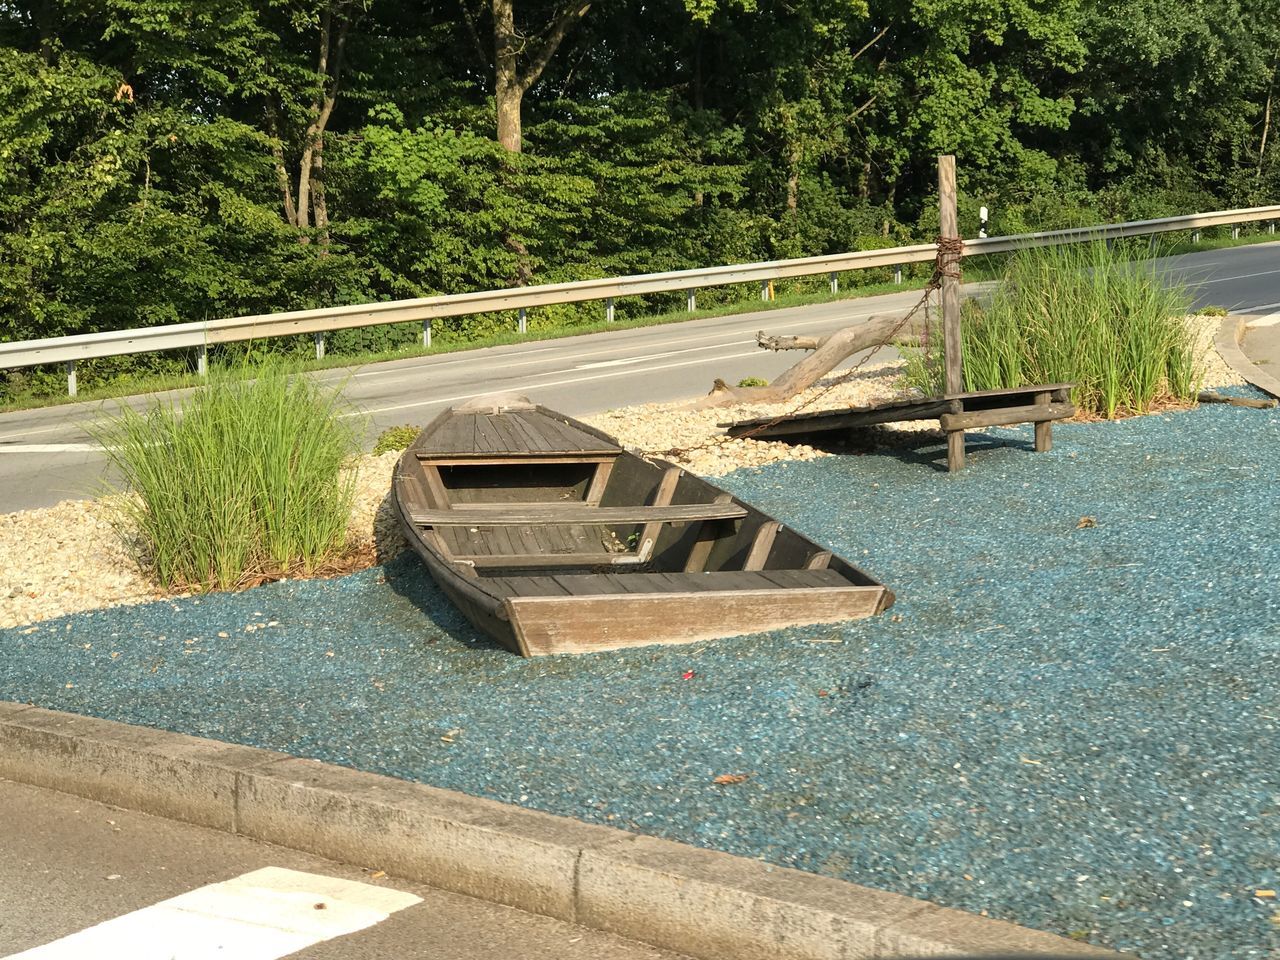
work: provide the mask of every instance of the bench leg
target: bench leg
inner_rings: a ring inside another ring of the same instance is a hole
[[[1034,448],[1036,452],[1049,452],[1052,448],[1052,421],[1035,421],[1034,428]],[[1047,406],[1051,400],[1050,392],[1040,392],[1035,395],[1035,404]]]
[[[1034,448],[1036,452],[1049,452],[1052,448],[1052,421],[1040,421],[1035,423],[1034,428]]]
[[[949,471],[953,472],[963,469],[965,465],[965,443],[963,430],[956,430],[947,432],[947,443],[948,447],[947,458]]]

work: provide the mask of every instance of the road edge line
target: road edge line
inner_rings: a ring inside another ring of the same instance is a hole
[[[395,876],[629,938],[704,960],[825,960],[949,955],[1121,958],[1118,953],[920,900],[724,853],[613,829],[451,791],[265,750],[0,700],[0,774],[3,778],[283,846],[333,860],[385,870]]]

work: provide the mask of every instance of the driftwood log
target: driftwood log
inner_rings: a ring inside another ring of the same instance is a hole
[[[924,332],[924,317],[916,317],[904,325],[901,316],[874,316],[865,322],[843,328],[825,337],[766,336],[762,331],[757,334],[757,343],[762,349],[777,350],[801,349],[813,352],[778,376],[770,385],[761,387],[734,387],[717,378],[709,395],[689,405],[695,410],[745,403],[779,402],[804,391],[850,356],[883,344],[891,339],[895,342],[912,342]]]

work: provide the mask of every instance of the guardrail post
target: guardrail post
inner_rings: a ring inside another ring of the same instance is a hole
[[[1240,234],[1240,230],[1239,226],[1233,226],[1231,232],[1231,237],[1233,240],[1238,239]]]
[[[1268,234],[1274,234],[1276,225],[1275,221],[1270,221],[1268,224]]]
[[[903,266],[899,265],[894,267],[894,283],[898,285],[902,284],[903,280],[902,267]]]
[[[68,392],[68,396],[73,397],[77,396],[77,380],[76,365],[75,361],[68,361],[64,364],[67,377]]]
[[[606,308],[606,323],[614,323],[614,298],[608,297],[605,302]]]
[[[763,301],[769,301],[769,288],[768,281],[762,281],[760,283],[760,299]]]
[[[197,360],[197,374],[202,377],[207,376],[208,369],[207,362],[208,353],[207,344],[202,344],[198,347]]]
[[[687,291],[687,311],[693,313],[696,309],[696,288]]]
[[[323,359],[325,355],[325,337],[323,331],[316,331],[313,336],[315,347],[315,355],[317,360]]]
[[[424,347],[429,349],[432,344],[432,322],[430,318],[425,318],[422,322],[422,343]]]
[[[518,332],[522,334],[527,334],[527,313],[526,308],[520,307],[518,313]]]
[[[832,271],[829,275],[830,292],[834,294],[838,293],[839,285],[838,274]]]
[[[1200,243],[1201,237],[1201,230],[1196,230],[1192,232],[1191,241],[1194,245]]]

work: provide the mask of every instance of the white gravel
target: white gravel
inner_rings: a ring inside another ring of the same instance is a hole
[[[0,515],[0,628],[18,626],[89,609],[146,602],[163,596],[140,570],[113,519],[116,513],[109,499],[65,501],[53,507]],[[690,410],[687,403],[653,404],[614,410],[585,419],[618,438],[624,445],[686,465],[699,474],[717,476],[740,467],[790,460],[808,460],[830,455],[805,445],[725,438],[717,424],[742,419],[788,413],[817,394],[822,394],[806,410],[830,409],[903,399],[913,395],[901,386],[902,362],[869,365],[844,382],[839,371],[824,379],[803,396],[782,403]],[[356,503],[350,530],[351,551],[377,563],[388,560],[406,548],[390,504],[390,482],[398,452],[358,458]],[[1211,346],[1220,318],[1194,317],[1202,333],[1205,384],[1217,386],[1243,383]],[[937,430],[932,421],[887,426],[880,434],[890,444],[896,430]]]

